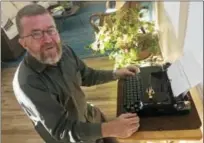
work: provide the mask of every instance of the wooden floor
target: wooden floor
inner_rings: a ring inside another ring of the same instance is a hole
[[[44,143],[35,131],[31,123],[25,114],[21,109],[14,96],[12,89],[12,81],[14,73],[16,69],[17,68],[10,68],[8,69],[2,69],[2,75],[1,73],[2,81],[2,143],[13,143],[18,141],[20,143]],[[109,83],[98,86],[95,86],[87,88],[82,87],[84,91],[87,96],[87,100],[100,108],[107,116],[110,120],[116,116],[116,100],[117,86],[117,82],[111,82]],[[94,59],[88,59],[84,61],[91,67],[98,69],[112,69],[113,65],[112,61],[107,60],[107,58],[98,58]]]

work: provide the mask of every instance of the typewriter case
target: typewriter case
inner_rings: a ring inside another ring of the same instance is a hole
[[[167,74],[167,70],[170,65],[171,64],[167,64],[160,66],[156,66],[140,67],[140,73],[133,77],[128,77],[124,79],[123,94],[123,112],[129,112],[136,113],[140,116],[151,116],[174,115],[180,115],[187,114],[190,112],[191,106],[191,102],[188,94],[186,94],[187,92],[183,93],[178,96],[174,96],[172,90],[171,86],[171,82],[168,78]]]

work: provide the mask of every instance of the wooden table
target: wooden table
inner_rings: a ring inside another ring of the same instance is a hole
[[[122,142],[126,142],[127,143],[129,142],[134,143],[137,141],[150,141],[167,140],[176,141],[180,140],[191,141],[201,140],[202,138],[202,130],[203,126],[200,128],[188,130],[174,130],[168,131],[170,130],[160,131],[139,131],[135,133],[130,137],[125,139],[118,139]],[[197,90],[194,88],[190,90],[191,96],[195,104],[197,110],[199,114],[199,118],[201,119],[202,122],[203,116],[203,104],[200,97],[199,96]],[[118,83],[118,96],[121,96],[120,90],[122,89],[122,83],[120,80]],[[118,101],[117,101],[118,104],[120,102]],[[118,110],[117,108],[117,112],[119,112]],[[118,115],[120,114],[118,113],[117,113]],[[119,98],[117,99],[119,100]]]
[[[172,131],[141,131],[134,133],[131,137],[124,139],[119,139],[119,140],[124,142],[143,141],[152,141],[169,140],[173,141],[184,140],[190,140],[194,141],[197,140],[201,140],[202,138],[202,133],[200,129],[195,129],[197,130],[192,130]]]

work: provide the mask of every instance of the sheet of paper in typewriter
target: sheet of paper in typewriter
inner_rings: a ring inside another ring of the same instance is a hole
[[[203,81],[202,70],[198,62],[195,58],[190,52],[186,51],[181,58],[176,61],[168,68],[167,73],[169,80],[170,78],[172,90],[175,97],[186,91],[191,90],[189,89],[199,84]]]

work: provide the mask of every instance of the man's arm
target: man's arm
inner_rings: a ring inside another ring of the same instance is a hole
[[[71,49],[72,54],[75,58],[78,64],[78,68],[79,67],[82,78],[82,86],[90,86],[100,84],[106,83],[112,81],[116,79],[114,76],[113,71],[114,70],[98,70],[88,67],[81,59],[77,57],[74,51],[69,47],[70,51]]]
[[[48,91],[44,84],[42,83],[40,79],[32,81],[32,84],[28,84],[21,86],[19,84],[16,78],[13,83],[13,86],[15,94],[20,104],[24,110],[37,127],[37,123],[41,123],[50,135],[56,140],[60,142],[64,142],[68,143],[82,141],[91,140],[95,140],[102,137],[101,128],[101,123],[87,123],[81,122],[73,118],[67,110],[66,110],[52,97],[56,96],[54,95]]]

